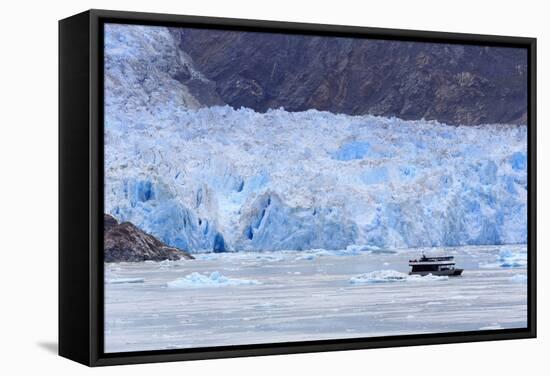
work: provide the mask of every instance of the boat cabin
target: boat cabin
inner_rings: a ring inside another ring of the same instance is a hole
[[[463,270],[455,268],[454,256],[429,257],[422,255],[420,259],[409,260],[409,265],[411,268],[410,274],[414,274],[425,275],[429,274],[438,275],[460,275]]]

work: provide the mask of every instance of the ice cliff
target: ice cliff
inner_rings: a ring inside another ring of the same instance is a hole
[[[124,221],[129,221],[171,246],[192,251],[343,249],[352,245],[366,245],[387,248],[480,244],[525,243],[526,235],[526,127],[497,125],[467,126],[449,126],[432,121],[406,121],[395,118],[344,115],[318,111],[288,112],[281,108],[261,113],[246,108],[234,109],[228,106],[213,106],[212,84],[197,71],[190,59],[176,49],[168,31],[162,28],[124,31],[120,25],[107,25],[105,37],[105,211]]]

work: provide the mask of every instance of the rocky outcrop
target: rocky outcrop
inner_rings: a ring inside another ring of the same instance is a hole
[[[189,28],[170,30],[179,48],[192,58],[195,67],[208,79],[215,83],[218,96],[226,103],[236,108],[243,106],[262,112],[272,108],[284,107],[288,111],[301,111],[313,108],[319,110],[356,115],[367,114],[397,117],[408,120],[437,120],[448,124],[525,123],[527,108],[527,55],[524,49],[361,39],[210,30]]]
[[[153,236],[144,232],[129,222],[124,222],[119,224],[117,220],[108,214],[104,214],[104,262],[136,262],[149,260],[154,261],[189,259],[193,258],[189,253],[173,247],[168,246]]]

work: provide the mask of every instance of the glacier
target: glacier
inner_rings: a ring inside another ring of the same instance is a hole
[[[134,127],[135,123],[105,123],[105,211],[122,220],[128,220],[171,245],[192,251],[343,249],[352,245],[364,245],[388,248],[525,243],[527,224],[527,191],[526,164],[517,161],[526,155],[526,130],[524,126],[491,125],[476,127],[452,127],[434,122],[408,121],[367,116],[348,116],[310,110],[302,113],[290,113],[280,109],[261,114],[248,109],[235,110],[228,107],[212,107],[194,110],[181,108],[175,111],[173,121],[158,121],[146,128]],[[372,145],[369,153],[357,158],[334,158],[342,146],[353,144],[357,139]]]
[[[338,250],[354,247],[373,249],[527,243],[527,127],[523,125],[450,126],[433,121],[410,121],[366,115],[354,116],[317,111],[289,112],[282,108],[259,113],[247,108],[234,109],[228,106],[204,106],[187,84],[177,79],[179,71],[186,70],[196,82],[211,85],[186,55],[178,50],[167,28],[114,25],[105,25],[105,211],[121,221],[129,221],[170,245],[194,252],[305,250],[319,249]]]

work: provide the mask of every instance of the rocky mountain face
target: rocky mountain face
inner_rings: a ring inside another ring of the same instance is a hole
[[[215,83],[215,94],[209,92],[207,99],[219,99],[235,108],[248,107],[260,112],[273,108],[283,107],[288,111],[301,111],[312,109],[356,115],[368,114],[397,117],[408,120],[428,119],[451,124],[473,125],[491,123],[525,123],[527,107],[527,53],[523,49],[345,38],[211,30],[174,28],[170,32],[180,50],[192,59],[195,68],[209,81]]]
[[[173,247],[168,246],[153,236],[144,232],[129,222],[118,223],[116,219],[108,214],[104,214],[104,262],[133,262],[150,260],[155,261],[187,259],[194,258],[188,253]]]

